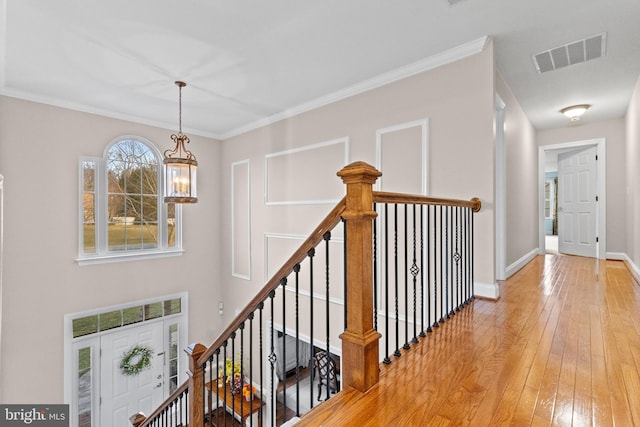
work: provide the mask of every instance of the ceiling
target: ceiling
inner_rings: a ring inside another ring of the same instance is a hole
[[[177,124],[178,79],[188,83],[183,90],[183,125],[185,132],[223,139],[300,110],[301,106],[353,92],[360,84],[486,36],[493,38],[498,69],[537,130],[570,125],[558,110],[570,104],[591,104],[583,123],[622,117],[640,73],[640,0],[401,0],[322,0],[216,1],[194,0],[0,0],[0,94],[175,129]],[[539,75],[532,57],[539,52],[601,33],[606,33],[606,56]]]

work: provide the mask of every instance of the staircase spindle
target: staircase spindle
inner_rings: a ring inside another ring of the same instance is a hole
[[[384,252],[385,256],[384,262],[385,282],[385,331],[384,335],[385,339],[385,357],[383,361],[384,365],[392,363],[389,357],[390,352],[389,347],[390,342],[389,335],[389,263],[389,250],[388,217],[388,204],[384,204],[384,244],[385,248]]]
[[[330,293],[330,247],[329,242],[331,238],[331,232],[326,232],[323,236],[325,243],[325,310],[326,328],[325,332],[326,350],[327,355],[330,357]],[[326,386],[327,391],[326,400],[330,399],[330,383],[328,380]]]
[[[401,356],[399,340],[399,291],[399,279],[398,256],[398,204],[394,204],[394,275],[394,296],[395,318],[395,347],[394,356],[399,357]]]

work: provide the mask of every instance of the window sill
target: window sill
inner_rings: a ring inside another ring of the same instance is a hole
[[[177,249],[175,250],[153,251],[120,253],[105,255],[86,256],[77,258],[76,261],[80,266],[98,264],[103,264],[119,262],[142,260],[143,259],[150,259],[170,257],[181,256],[185,250]]]

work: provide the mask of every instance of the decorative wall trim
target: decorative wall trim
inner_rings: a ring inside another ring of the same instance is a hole
[[[309,199],[291,200],[271,201],[268,193],[270,173],[269,172],[269,159],[284,156],[289,156],[298,153],[311,150],[317,150],[339,144],[344,144],[344,151],[343,166],[349,164],[350,138],[347,136],[339,138],[321,142],[300,147],[272,153],[265,155],[264,175],[264,195],[265,205],[269,206],[286,205],[305,205],[328,204],[335,204],[340,200],[340,196],[334,199]],[[302,195],[306,195],[304,192]]]
[[[429,176],[429,139],[428,141],[429,122],[428,118],[402,123],[376,130],[376,167],[379,171],[383,171],[382,146],[382,138],[384,134],[390,133],[415,127],[421,127],[421,162],[422,166],[421,175],[421,195],[428,195],[429,191],[428,174]],[[376,190],[382,189],[384,175],[378,179],[374,185]]]
[[[231,253],[232,259],[232,276],[246,280],[251,280],[251,203],[251,185],[250,181],[251,177],[250,171],[251,167],[249,159],[231,163],[231,235],[231,239],[232,249]],[[236,247],[243,248],[247,258],[242,263],[246,265],[247,271],[242,272],[238,270],[236,263]],[[239,168],[246,167],[246,187],[240,188],[235,184],[236,172],[241,173]],[[246,198],[246,212],[236,212],[236,200],[240,198]],[[237,227],[245,227],[247,240],[241,243],[236,235]],[[246,218],[242,217],[246,214]]]
[[[232,130],[220,136],[220,139],[225,139],[245,133],[250,131],[318,108],[383,86],[441,66],[449,64],[481,52],[485,49],[490,39],[488,35],[477,39],[405,66],[380,75],[302,104],[266,118]]]
[[[536,257],[540,253],[537,247],[513,263],[506,268],[506,278],[509,278]]]
[[[269,261],[268,257],[269,253],[269,239],[297,240],[301,243],[306,240],[307,236],[287,234],[271,233],[264,233],[264,252],[265,256],[264,269],[264,280],[265,284],[269,280],[275,272],[269,272]],[[314,300],[326,301],[326,295],[324,289],[320,292],[314,292],[313,296]],[[341,247],[344,243],[343,238],[338,238],[332,237],[328,244],[339,244]],[[344,305],[344,299],[329,297],[329,302],[333,304]],[[310,297],[311,295],[308,290],[300,289],[299,291],[300,295]],[[284,288],[289,292],[295,292],[295,289],[291,286],[289,286]]]
[[[635,281],[639,284],[640,284],[640,267],[634,263],[632,259],[625,253],[624,256],[624,261],[632,276]]]
[[[499,284],[489,284],[485,283],[475,282],[474,287],[476,297],[484,298],[494,300],[498,300],[500,295],[499,288]]]

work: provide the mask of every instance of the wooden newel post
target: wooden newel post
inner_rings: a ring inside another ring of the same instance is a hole
[[[369,164],[362,162],[354,162],[337,173],[346,185],[346,208],[343,214],[348,242],[346,247],[347,317],[347,328],[341,336],[342,342],[342,358],[343,368],[341,374],[343,385],[365,392],[379,381],[379,362],[378,346],[380,335],[373,327],[373,220],[377,215],[373,208],[373,184],[382,174]]]
[[[199,358],[206,350],[205,346],[201,344],[190,344],[185,350],[189,358],[188,385],[189,395],[188,399],[189,409],[189,427],[204,427],[204,414],[203,410],[204,394],[204,379],[202,367],[196,362]]]

